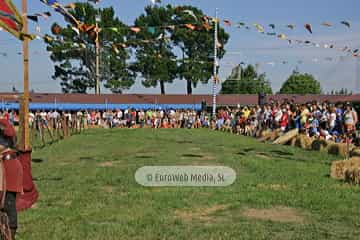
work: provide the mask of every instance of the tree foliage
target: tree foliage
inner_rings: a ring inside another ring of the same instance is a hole
[[[321,92],[321,87],[319,82],[311,75],[306,73],[302,74],[296,71],[294,71],[282,86],[279,93],[282,94],[320,94]]]
[[[270,82],[266,78],[265,72],[259,75],[253,65],[249,65],[243,69],[241,65],[237,65],[232,71],[232,72],[225,82],[222,85],[221,94],[253,94],[264,93],[271,94],[272,92],[271,86]]]
[[[138,17],[135,21],[135,26],[144,29],[151,28],[151,31],[141,31],[133,35],[131,38],[137,40],[134,46],[136,51],[136,60],[132,67],[133,70],[141,74],[141,75],[144,80],[142,82],[145,87],[155,87],[160,83],[161,94],[165,94],[165,83],[172,83],[177,75],[177,71],[176,57],[172,50],[172,44],[170,40],[171,30],[160,26],[168,26],[172,24],[173,8],[169,5],[165,7],[151,6],[145,7],[145,13]]]
[[[55,64],[55,72],[52,78],[61,80],[62,91],[66,93],[70,92],[81,93],[85,93],[90,89],[95,88],[96,76],[96,56],[95,41],[96,35],[94,31],[76,33],[70,24],[58,32],[53,33],[51,37],[46,40],[47,46],[47,50],[51,53],[50,58]],[[135,76],[128,68],[127,60],[130,58],[130,51],[121,48],[117,51],[113,51],[112,46],[116,44],[124,43],[129,32],[128,27],[119,20],[115,15],[113,7],[96,10],[91,4],[85,3],[76,3],[76,8],[71,11],[74,16],[88,26],[95,26],[95,17],[98,13],[101,17],[99,24],[101,31],[99,34],[99,39],[101,47],[100,57],[101,61],[100,76],[100,81],[105,88],[109,89],[113,92],[122,92],[122,90],[130,88],[134,84]],[[54,23],[53,27],[59,26],[58,23]],[[115,27],[118,31],[112,31]]]
[[[175,46],[176,46],[180,49],[182,54],[181,59],[179,62],[178,76],[186,80],[187,82],[187,93],[192,94],[192,87],[196,87],[199,82],[207,84],[213,73],[214,38],[214,30],[215,22],[208,18],[204,18],[205,14],[198,8],[191,6],[179,6],[174,9],[175,15],[173,24],[177,26],[191,23],[196,27],[196,31],[186,28],[175,28],[172,37]],[[221,59],[225,53],[224,47],[230,37],[217,22],[218,26],[218,58]],[[190,10],[194,15],[188,13]]]

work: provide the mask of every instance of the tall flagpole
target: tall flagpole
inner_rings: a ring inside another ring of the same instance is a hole
[[[217,95],[216,90],[217,92],[217,83],[218,79],[217,74],[217,64],[218,66],[217,59],[217,54],[218,36],[218,22],[219,24],[218,17],[218,9],[216,8],[215,14],[215,18],[214,25],[215,23],[214,32],[214,61],[213,80],[213,107],[212,112],[213,118],[216,114]]]
[[[28,116],[29,114],[29,43],[27,37],[22,41],[23,51],[23,76],[24,78],[23,83],[24,87],[23,96],[20,102],[20,140],[19,144],[20,150],[25,151],[30,151],[31,149],[30,143],[29,124]],[[22,7],[23,27],[22,32],[26,35],[28,32],[28,24],[26,15],[27,13],[27,0],[22,0]]]
[[[96,79],[95,90],[95,94],[98,95],[100,94],[100,48],[99,35],[98,24],[99,20],[99,16],[96,16],[96,36],[95,44],[96,50]]]

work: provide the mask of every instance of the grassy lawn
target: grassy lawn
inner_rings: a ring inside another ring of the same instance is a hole
[[[259,143],[254,139],[201,129],[197,130],[171,129],[156,130],[150,129],[127,130],[117,129],[111,130],[93,129],[42,149],[34,150],[33,174],[41,195],[37,205],[32,209],[20,214],[20,226],[18,239],[30,240],[49,239],[147,239],[195,239],[199,240],[222,239],[360,239],[360,187],[346,185],[328,177],[331,161],[339,158],[318,152],[312,152],[290,147]],[[150,165],[220,165],[232,167],[237,173],[237,181],[227,188],[195,187],[175,188],[149,188],[140,186],[135,182],[134,173],[140,167]]]

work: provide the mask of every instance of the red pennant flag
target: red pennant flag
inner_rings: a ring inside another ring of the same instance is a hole
[[[231,26],[231,22],[228,20],[223,20],[224,24],[227,26]]]
[[[138,33],[142,30],[140,28],[136,27],[131,27],[130,30],[136,33]]]
[[[7,31],[15,36],[15,37],[20,39],[22,34],[21,35],[22,27],[22,18],[15,6],[12,2],[11,0],[0,0],[0,27],[4,28]]]
[[[312,34],[313,33],[312,28],[310,24],[306,24],[304,25],[305,29],[306,29]]]
[[[190,24],[185,24],[185,27],[192,30],[195,30],[196,28],[194,25]]]

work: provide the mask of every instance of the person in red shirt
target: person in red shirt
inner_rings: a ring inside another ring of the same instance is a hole
[[[9,111],[5,111],[4,115],[4,119],[9,120],[10,116],[8,112]]]
[[[283,109],[282,110],[282,115],[280,119],[280,123],[281,131],[284,132],[286,131],[289,120],[289,117],[288,112],[285,108]]]
[[[15,139],[16,133],[13,127],[8,120],[4,119],[0,119],[0,183],[1,197],[0,208],[2,212],[6,214],[8,221],[3,222],[4,218],[3,216],[0,223],[2,231],[1,234],[5,235],[5,239],[10,239],[14,240],[17,227],[17,215],[16,202],[18,194],[23,193],[23,166],[18,158],[17,153],[14,149],[16,140]]]

